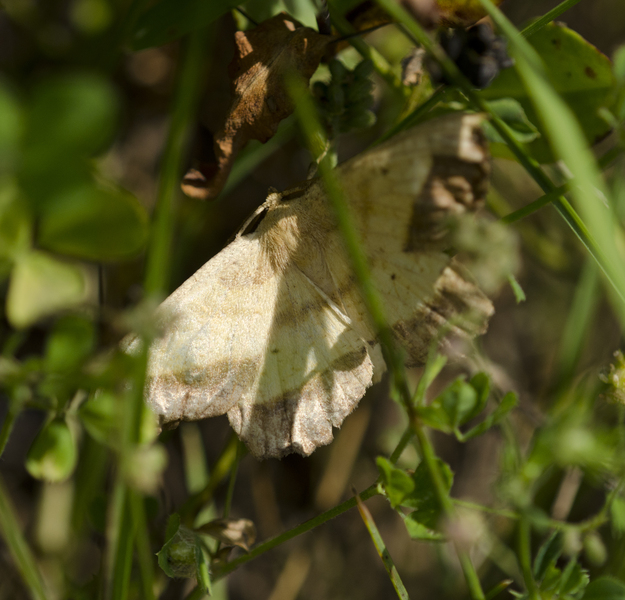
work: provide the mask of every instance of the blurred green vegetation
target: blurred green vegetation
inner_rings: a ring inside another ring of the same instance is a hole
[[[319,7],[311,0],[247,1],[243,17],[233,1],[5,0],[0,13],[0,287],[4,308],[0,328],[0,598],[201,598],[209,588],[217,598],[440,598],[625,599],[624,390],[622,335],[625,310],[623,219],[625,212],[625,7],[620,0],[504,3],[503,9],[527,40],[496,12],[491,15],[516,62],[484,90],[475,91],[451,63],[441,67],[452,84],[435,90],[425,73],[418,87],[401,85],[401,61],[417,39],[434,54],[438,51],[413,18],[386,0],[382,2],[399,22],[357,38],[330,63],[321,65],[311,85],[318,112],[302,103],[308,130],[299,137],[291,117],[267,145],[252,144],[240,155],[221,198],[209,205],[181,197],[178,184],[204,129],[215,130],[229,105],[229,64],[235,30],[285,10],[311,27]],[[448,362],[434,352],[424,368],[404,374],[409,397],[386,381],[373,388],[330,445],[311,456],[259,463],[247,456],[222,417],[160,433],[142,398],[147,353],[128,355],[119,348],[124,335],[135,334],[147,344],[156,334],[153,313],[160,299],[218,251],[271,186],[284,189],[306,177],[310,158],[304,148],[329,138],[332,161],[343,160],[382,138],[437,114],[459,110],[486,112],[494,157],[489,212],[508,224],[456,232],[458,246],[479,266],[477,276],[493,290],[496,313],[488,332],[463,358]],[[345,10],[357,2],[328,2],[337,29],[346,28]],[[260,542],[248,550],[232,532],[250,532],[248,518],[257,526]],[[232,518],[228,539],[205,524],[219,517]],[[533,20],[553,8],[569,25]],[[354,488],[366,504],[359,517]]]

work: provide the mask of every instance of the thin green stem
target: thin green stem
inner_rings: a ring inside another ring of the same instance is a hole
[[[589,227],[587,227],[564,198],[557,199],[555,206],[577,234],[598,263],[615,294],[611,296],[614,308],[621,321],[625,323],[625,274],[621,267],[624,259],[622,249],[625,245],[625,236],[616,221],[610,206],[609,193],[579,123],[570,108],[554,89],[547,76],[540,57],[534,49],[518,32],[506,17],[488,0],[479,0],[484,9],[510,41],[511,54],[515,57],[517,73],[538,115],[547,139],[559,157],[576,176],[576,185],[571,188],[571,195]],[[553,191],[553,184],[550,189],[543,188],[546,192]]]
[[[418,106],[409,114],[403,119],[378,138],[373,145],[379,144],[389,139],[398,133],[419,123],[425,115],[440,102],[444,100],[447,92],[447,87],[441,86],[424,102]]]
[[[109,525],[107,531],[107,569],[105,585],[105,599],[110,600],[126,600],[132,560],[132,549],[134,533],[127,517],[128,513],[127,498],[128,490],[123,478],[120,465],[118,465],[118,472],[112,496]]]
[[[210,478],[206,486],[200,491],[189,498],[179,511],[182,523],[188,527],[192,527],[196,516],[200,509],[212,500],[216,488],[231,471],[234,464],[237,459],[238,449],[240,443],[236,435],[233,432],[228,442],[210,475]]]
[[[383,304],[373,283],[364,252],[348,206],[345,201],[338,177],[326,157],[320,161],[318,168],[340,232],[366,307],[375,327],[385,360],[393,379],[393,385],[397,388],[409,414],[414,411],[410,401],[411,396],[402,357],[395,345],[392,332],[388,325]],[[323,131],[310,96],[300,81],[291,80],[291,92],[296,108],[296,115],[312,152],[316,136]]]
[[[2,456],[12,431],[17,417],[20,413],[22,408],[22,403],[17,401],[12,398],[9,402],[7,412],[0,431],[0,457]]]
[[[171,249],[175,216],[175,199],[179,193],[185,147],[187,143],[190,123],[194,116],[199,97],[200,87],[199,82],[203,80],[202,75],[206,54],[207,28],[202,28],[190,34],[184,51],[180,73],[172,108],[171,123],[164,152],[158,194],[154,212],[153,224],[148,247],[145,280],[145,292],[149,295],[163,295],[168,285]]]
[[[227,518],[229,517],[236,480],[238,471],[238,467],[241,459],[245,453],[244,447],[241,442],[237,442],[236,456],[231,468],[229,482],[225,500],[224,503],[223,517]]]
[[[46,600],[47,596],[35,558],[22,533],[20,526],[20,520],[13,506],[3,482],[0,477],[0,533],[17,568],[33,600]]]
[[[411,427],[408,427],[402,436],[397,446],[389,458],[390,462],[394,464],[398,461],[403,452],[412,438],[414,433]]]
[[[253,548],[250,552],[235,559],[220,568],[216,568],[213,574],[213,580],[215,581],[222,578],[237,568],[264,553],[292,539],[317,527],[357,506],[356,497],[352,497],[344,502],[288,531],[281,534]],[[366,500],[379,494],[376,482],[359,494],[362,500]]]
[[[500,220],[507,224],[512,223],[528,216],[556,200],[561,196],[569,191],[570,187],[576,183],[574,179],[544,195],[527,205],[507,215]],[[614,160],[623,153],[622,147],[613,147],[598,159],[599,168],[603,170]]]
[[[521,33],[525,38],[528,38],[534,34],[561,15],[564,12],[580,2],[580,0],[565,0],[541,17],[533,22],[522,30]]]
[[[513,511],[504,509],[496,509],[468,501],[457,499],[452,499],[453,505],[490,514],[514,520],[520,519],[521,515]]]
[[[539,163],[528,155],[521,143],[516,140],[506,125],[492,110],[483,97],[479,95],[455,64],[440,47],[435,44],[418,24],[403,8],[391,0],[377,0],[378,4],[384,8],[390,15],[405,26],[406,30],[417,44],[421,44],[440,65],[448,80],[457,85],[475,107],[489,115],[493,126],[505,141],[517,159],[539,185],[545,193],[553,193],[557,187],[542,170]],[[563,196],[559,196],[553,203],[556,209],[599,265],[621,301],[625,306],[625,286],[621,284],[622,276],[618,274],[577,213]],[[531,68],[538,78],[543,69],[540,60],[520,34],[514,38],[517,45],[528,57],[524,73],[528,74]],[[480,0],[491,16],[497,17],[502,14],[487,0]]]
[[[257,546],[249,553],[228,563],[216,572],[213,577],[214,580],[221,578],[233,571],[239,566],[279,545],[320,525],[334,518],[356,506],[357,502],[355,497],[348,500],[302,524],[272,539]],[[395,463],[403,451],[407,443],[413,435],[412,429],[408,428],[398,445],[392,453],[390,458],[391,462]],[[359,495],[362,500],[366,500],[374,496],[379,494],[378,487],[379,479],[361,493]]]
[[[531,531],[529,521],[524,515],[519,523],[518,532],[518,555],[522,573],[527,590],[529,594],[530,600],[538,600],[537,586],[533,576],[531,561]]]
[[[136,542],[138,561],[142,584],[142,597],[146,600],[155,600],[154,589],[154,553],[151,547],[143,497],[135,491],[131,489],[129,497],[132,519],[136,529]]]
[[[388,551],[388,550],[371,514],[358,495],[356,495],[357,507],[368,531],[375,547],[381,559],[398,597],[402,600],[409,600],[408,593],[400,577],[396,567]]]
[[[206,593],[202,587],[201,586],[197,586],[197,587],[193,589],[191,593],[187,596],[185,600],[200,600],[205,597],[206,597]]]
[[[437,497],[446,518],[453,521],[455,515],[455,510],[453,502],[448,493],[440,470],[434,449],[419,419],[415,415],[411,420],[411,425],[419,443],[421,453],[433,483]],[[485,596],[477,573],[467,552],[455,542],[455,547],[471,597],[475,600],[484,600]]]

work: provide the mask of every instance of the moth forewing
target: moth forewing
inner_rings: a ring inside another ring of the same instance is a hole
[[[254,231],[240,235],[165,300],[160,310],[166,333],[151,345],[145,399],[165,424],[227,413],[233,428],[257,458],[278,457],[294,452],[307,455],[333,439],[332,428],[339,426],[386,367],[321,183],[312,181],[287,200],[267,202],[264,215]],[[445,252],[445,218],[473,209],[481,203],[487,187],[488,153],[479,125],[480,116],[455,114],[431,121],[408,131],[338,167],[340,179],[366,251],[371,272],[397,340],[406,350],[410,364],[422,362],[439,329],[451,320],[456,330],[472,336],[484,330],[493,306],[473,283],[463,276]],[[471,312],[478,319],[472,325],[462,326],[461,314]]]

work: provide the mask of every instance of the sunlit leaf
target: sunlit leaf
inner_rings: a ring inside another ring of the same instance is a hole
[[[567,102],[580,123],[587,139],[592,144],[608,132],[609,126],[599,115],[599,108],[608,106],[613,100],[611,92],[614,88],[615,80],[609,59],[575,32],[560,23],[552,23],[531,36],[528,41],[538,53],[544,62],[550,82],[563,100]],[[512,98],[519,103],[532,123],[540,128],[540,121],[533,106],[515,69],[505,69],[498,75],[489,88],[480,93],[487,99]],[[555,159],[543,135],[529,144],[528,148],[535,157],[542,162],[553,162]]]
[[[64,419],[58,418],[46,424],[36,437],[29,450],[26,461],[26,468],[33,477],[50,482],[59,482],[68,478],[74,470],[77,460],[77,450],[75,440],[70,428]]]
[[[6,303],[6,314],[11,325],[16,328],[22,328],[31,325],[41,318],[62,310],[77,306],[87,298],[87,280],[84,270],[77,265],[61,261],[45,253],[38,251],[32,251],[22,256],[16,263],[12,273]]]

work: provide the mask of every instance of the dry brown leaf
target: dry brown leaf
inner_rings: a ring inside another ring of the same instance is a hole
[[[475,23],[487,15],[478,0],[436,0],[440,12],[441,24],[454,27],[467,27]],[[501,4],[504,0],[493,0],[493,3],[497,6]]]
[[[265,21],[252,30],[235,33],[236,50],[235,56],[229,67],[229,73],[232,80],[232,105],[223,127],[215,136],[214,145],[216,164],[205,164],[198,169],[191,169],[183,181],[182,188],[185,194],[202,199],[210,199],[216,197],[224,186],[236,155],[249,140],[255,139],[264,143],[274,135],[281,121],[294,111],[286,86],[285,78],[294,73],[308,81],[316,69],[327,47],[335,38],[321,34],[311,28],[303,26],[284,12]]]
[[[254,523],[248,519],[216,519],[205,524],[197,529],[198,532],[208,535],[218,540],[227,546],[237,546],[248,552],[256,539],[256,529]]]

